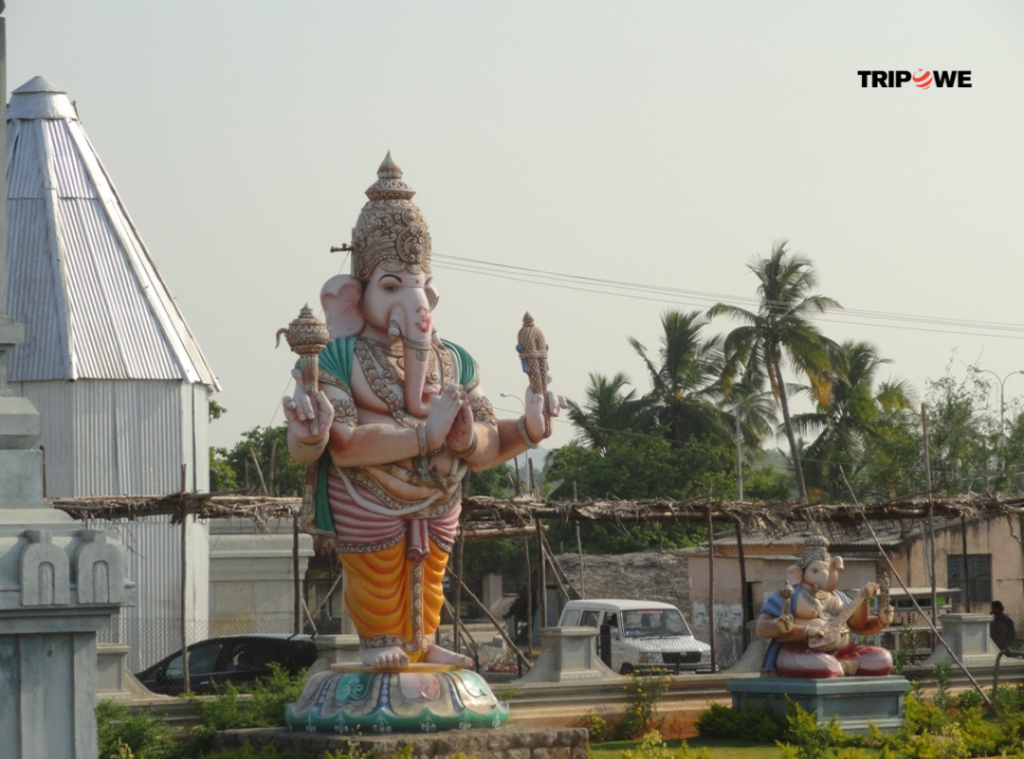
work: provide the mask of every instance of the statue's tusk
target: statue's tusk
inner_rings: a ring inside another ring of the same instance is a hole
[[[401,328],[399,324],[396,320],[391,320],[389,324],[388,336],[391,341],[397,340],[401,335]]]

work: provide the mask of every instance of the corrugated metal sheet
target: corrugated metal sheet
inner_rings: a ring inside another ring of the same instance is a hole
[[[11,316],[34,329],[34,339],[12,351],[9,367],[11,380],[86,379],[182,379],[218,388],[216,380],[174,300],[158,272],[64,93],[39,77],[14,93],[9,111],[8,150],[10,276],[8,286]]]
[[[176,357],[155,317],[139,282],[125,265],[125,253],[117,244],[107,217],[98,203],[79,199],[61,199],[56,206],[66,253],[67,281],[73,306],[71,310],[79,378],[138,379],[183,379]]]
[[[12,383],[13,390],[29,399],[41,410],[43,428],[39,443],[47,450],[47,491],[50,498],[98,495],[160,495],[177,491],[181,485],[181,465],[186,465],[186,486],[205,491],[208,487],[208,443],[205,430],[206,389],[195,386],[196,404],[193,412],[192,396],[194,386],[180,381],[136,382],[105,380],[83,380],[71,383],[59,381]],[[193,436],[193,413],[197,432]]]
[[[86,173],[83,161],[78,157],[76,145],[71,137],[70,130],[81,126],[77,122],[63,121],[41,121],[47,137],[57,182],[57,195],[61,198],[95,199],[97,195],[91,182]]]
[[[178,491],[180,486],[182,458],[181,440],[186,410],[181,408],[179,383],[157,382],[79,381],[75,383],[74,443],[77,450],[75,472],[75,488],[78,493],[118,495],[144,494],[157,495]],[[101,461],[95,458],[102,451]]]
[[[134,521],[118,523],[116,527],[128,551],[128,575],[136,584],[136,606],[122,610],[123,641],[129,645],[129,670],[137,671],[180,649],[180,600],[181,578],[180,528],[169,524],[169,517],[149,517]],[[187,531],[189,579],[186,585],[186,616],[189,642],[206,638],[205,630],[209,614],[208,587],[209,583],[208,534],[205,523],[190,518]]]
[[[11,253],[8,258],[8,309],[13,318],[25,325],[25,342],[9,355],[10,377],[14,379],[50,380],[67,378],[70,373],[70,348],[68,343],[71,333],[63,322],[65,318],[63,284],[57,260],[41,258],[30,253],[46,249],[48,233],[44,212],[44,201],[40,199],[12,199],[8,201],[8,240]]]
[[[7,151],[8,199],[41,199],[43,195],[43,184],[39,156],[43,150],[38,144],[42,137],[41,130],[31,128],[32,122],[13,121],[8,125]],[[29,124],[28,128],[22,127]]]

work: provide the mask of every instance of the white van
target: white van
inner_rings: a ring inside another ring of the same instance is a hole
[[[560,618],[558,626],[584,626],[599,629],[598,654],[606,665],[623,675],[657,669],[673,671],[707,669],[711,667],[710,646],[694,637],[682,613],[670,604],[651,601],[616,599],[588,599],[567,601]]]

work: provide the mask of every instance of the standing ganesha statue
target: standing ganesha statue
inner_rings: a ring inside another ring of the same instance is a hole
[[[318,527],[333,532],[344,569],[344,600],[360,638],[360,656],[364,666],[382,671],[400,670],[415,662],[470,667],[473,660],[433,643],[443,603],[442,581],[458,526],[463,478],[468,470],[490,469],[539,444],[549,433],[544,409],[555,415],[566,403],[557,395],[527,391],[523,418],[498,421],[481,385],[478,366],[466,349],[439,337],[433,319],[439,296],[431,274],[431,237],[408,184],[389,153],[380,167],[352,234],[351,275],[337,275],[324,285],[320,294],[331,339],[318,357],[318,391],[311,396],[297,368],[295,393],[284,400],[289,450],[299,463],[316,464],[315,519]]]
[[[808,538],[803,554],[796,563],[787,569],[787,585],[783,591],[774,593],[765,601],[758,618],[756,630],[758,637],[771,640],[762,667],[764,673],[797,678],[833,678],[845,675],[882,676],[890,674],[893,665],[890,653],[883,648],[850,642],[850,634],[873,635],[892,624],[894,611],[888,600],[887,588],[881,587],[878,616],[870,614],[867,601],[880,592],[880,585],[867,582],[853,599],[837,589],[843,558],[829,555],[827,538],[819,535]]]

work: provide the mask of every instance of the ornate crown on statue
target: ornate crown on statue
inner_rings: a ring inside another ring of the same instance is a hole
[[[369,199],[361,211],[352,234],[352,275],[365,282],[378,265],[391,272],[408,271],[415,274],[431,272],[431,240],[427,224],[416,204],[411,200],[415,193],[402,179],[403,173],[389,152],[378,170],[378,181],[365,191]]]
[[[828,563],[831,557],[828,551],[829,541],[821,534],[808,537],[805,543],[805,547],[802,555],[797,563],[802,568],[806,568],[811,562],[819,560]]]

